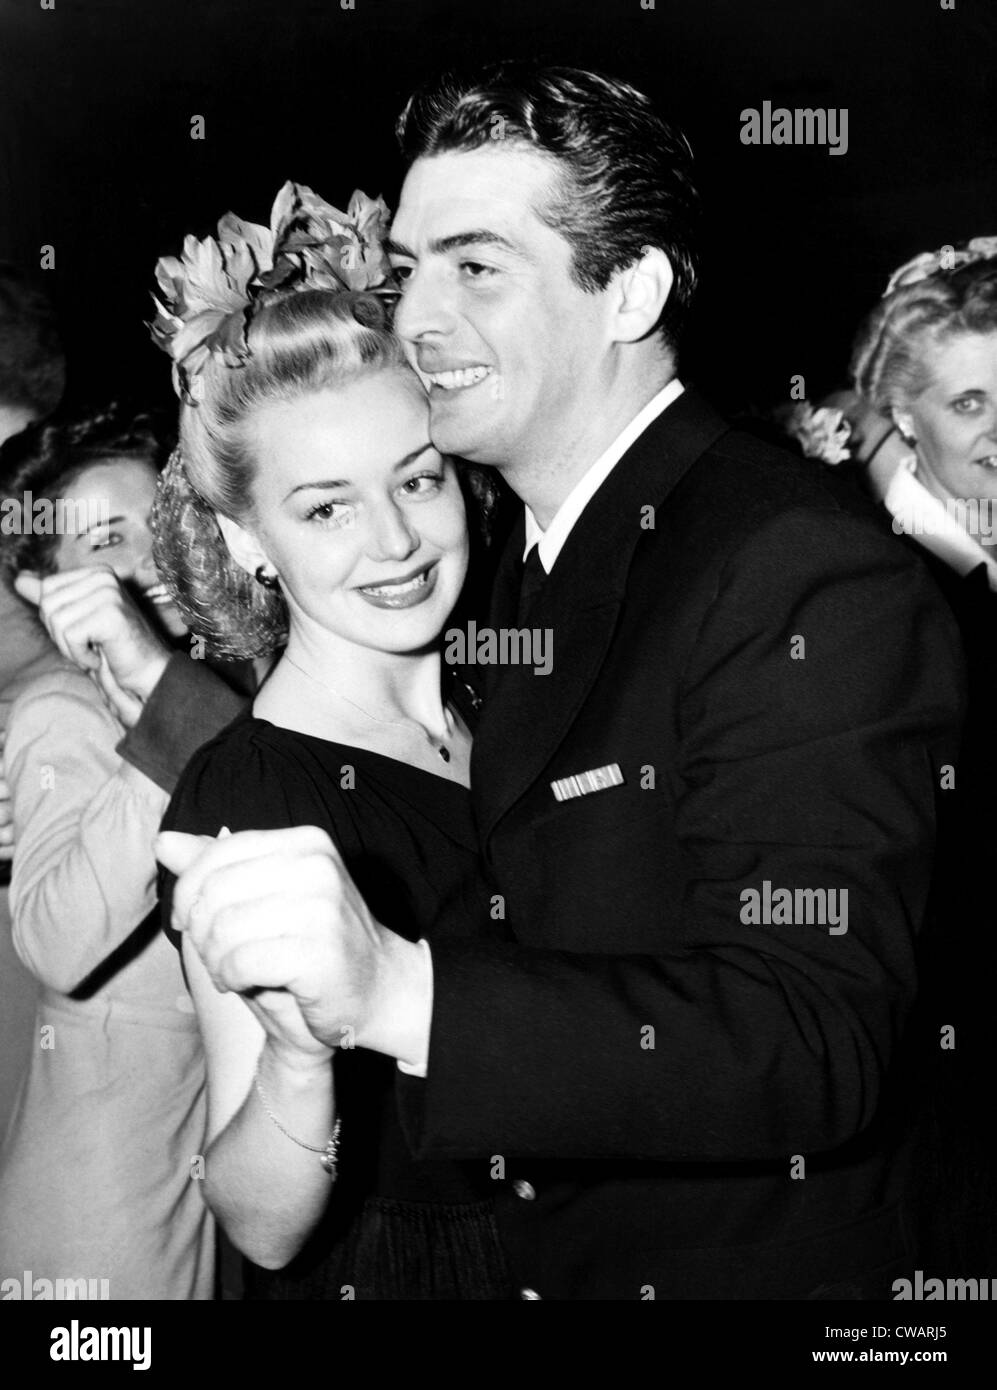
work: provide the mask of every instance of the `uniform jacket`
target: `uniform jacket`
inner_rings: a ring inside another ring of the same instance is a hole
[[[900,1161],[890,1089],[916,987],[914,948],[928,895],[941,767],[953,760],[962,703],[961,662],[955,628],[929,576],[857,497],[815,466],[734,431],[689,390],[639,437],[587,506],[522,623],[515,617],[524,530],[518,525],[498,574],[491,624],[550,631],[553,668],[544,676],[525,663],[476,668],[486,695],[472,760],[472,793],[492,907],[433,942],[435,993],[427,1077],[401,1081],[403,1123],[420,1156],[483,1157],[493,1166],[501,1227],[524,1298],[821,1298],[911,1252],[897,1193]],[[551,784],[607,767],[615,771],[573,784],[559,801]]]

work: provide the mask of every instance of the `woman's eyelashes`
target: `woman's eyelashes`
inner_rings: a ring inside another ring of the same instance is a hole
[[[344,501],[330,500],[318,503],[309,508],[305,516],[305,521],[315,521],[321,524],[340,526],[346,524],[352,504]]]
[[[90,547],[91,551],[97,551],[118,546],[123,543],[123,537],[118,531],[109,532],[96,534],[91,537],[91,543]]]
[[[348,524],[362,503],[356,501],[340,499],[328,499],[310,506],[305,515],[305,521],[334,526],[342,526]],[[403,501],[425,500],[438,494],[444,485],[446,477],[442,471],[423,471],[406,479],[398,486],[397,494]]]
[[[427,497],[435,494],[440,490],[444,482],[444,474],[439,471],[425,471],[405,480],[401,486],[402,492],[410,497]]]
[[[956,413],[964,416],[979,413],[983,408],[983,401],[977,396],[971,395],[957,398],[952,402],[952,407]]]

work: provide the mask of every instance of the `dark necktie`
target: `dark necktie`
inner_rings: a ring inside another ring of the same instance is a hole
[[[539,545],[535,544],[531,549],[524,564],[517,613],[517,626],[523,626],[526,617],[536,598],[538,592],[547,576],[539,555]]]

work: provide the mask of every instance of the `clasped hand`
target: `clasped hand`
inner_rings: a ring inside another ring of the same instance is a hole
[[[277,830],[240,832],[215,839],[170,831],[160,833],[155,850],[159,862],[178,876],[173,895],[172,926],[187,933],[217,990],[241,993],[271,1036],[305,1051],[308,1043],[296,1026],[297,1011],[315,1042],[325,1048],[356,1045],[378,1047],[377,1019],[385,963],[394,935],[374,921],[329,836],[319,828],[306,826]],[[288,996],[293,996],[298,1010],[290,1010]]]

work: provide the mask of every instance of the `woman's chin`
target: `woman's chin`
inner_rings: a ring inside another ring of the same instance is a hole
[[[358,645],[383,652],[390,655],[407,656],[425,655],[440,648],[444,639],[445,621],[441,621],[437,615],[432,621],[406,621],[404,617],[394,622],[367,626],[362,633],[357,633],[355,639]]]
[[[361,645],[401,655],[411,655],[429,651],[442,645],[449,617],[457,601],[457,596],[438,592],[425,604],[410,608],[388,609],[371,605],[369,613],[356,630],[354,639]]]

